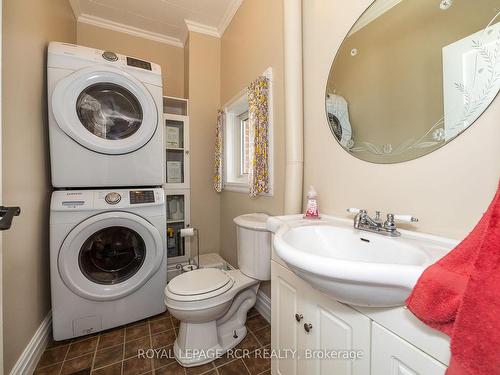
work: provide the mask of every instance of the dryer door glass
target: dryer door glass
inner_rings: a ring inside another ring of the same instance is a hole
[[[144,241],[138,233],[128,228],[119,226],[112,226],[100,230],[91,235],[83,244],[80,250],[79,257],[79,265],[82,272],[89,280],[99,284],[116,284],[124,281],[128,279],[138,272],[142,265],[146,256],[146,246]]]
[[[82,91],[78,97],[76,104],[77,115],[80,121],[87,130],[98,137],[109,140],[119,140],[127,138],[137,132],[141,125],[143,120],[143,112],[140,104],[136,97],[128,90],[121,86],[113,83],[105,82],[90,85]]]

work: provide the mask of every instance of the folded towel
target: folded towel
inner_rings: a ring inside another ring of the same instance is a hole
[[[408,308],[421,320],[428,325],[451,336],[451,349],[452,357],[446,375],[500,375],[500,183],[497,192],[488,209],[471,233],[454,249],[447,255],[424,271],[407,301]]]

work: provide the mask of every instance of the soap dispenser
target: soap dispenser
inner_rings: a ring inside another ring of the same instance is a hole
[[[320,218],[319,211],[318,199],[318,195],[316,191],[313,186],[310,186],[310,188],[307,194],[307,202],[306,211],[304,217],[304,218],[309,219],[318,219]]]

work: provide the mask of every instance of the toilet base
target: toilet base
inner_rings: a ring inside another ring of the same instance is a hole
[[[221,338],[221,344],[218,344],[211,348],[207,349],[193,349],[183,350],[180,348],[177,339],[174,343],[173,350],[175,358],[179,364],[180,364],[184,367],[192,367],[199,366],[211,362],[227,353],[230,350],[236,346],[246,337],[247,331],[246,327],[244,326],[236,330],[237,339],[233,337],[234,333],[228,335],[224,338]]]
[[[228,311],[219,320],[202,323],[191,323],[181,321],[178,335],[173,348],[175,358],[183,367],[190,367],[202,365],[208,363],[221,356],[237,345],[246,337],[247,331],[245,324],[248,310],[255,305],[257,292],[259,285],[256,284],[237,295]]]

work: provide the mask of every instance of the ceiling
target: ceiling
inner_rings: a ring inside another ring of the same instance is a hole
[[[243,0],[69,0],[78,22],[86,23],[178,46],[183,46],[188,30],[199,32],[217,37],[221,36],[239,7]]]

